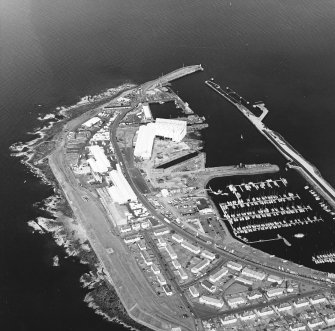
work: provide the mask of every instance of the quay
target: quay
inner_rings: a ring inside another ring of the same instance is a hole
[[[268,141],[272,143],[281,154],[293,165],[289,165],[289,167],[295,168],[307,181],[311,183],[320,194],[326,200],[335,208],[335,189],[324,179],[323,179],[319,171],[306,160],[288,143],[277,133],[266,127],[262,122],[264,116],[258,117],[253,114],[248,108],[241,103],[241,98],[235,93],[231,93],[232,89],[226,88],[226,91],[222,89],[220,85],[211,80],[206,80],[205,84],[222,96],[240,110],[240,111],[256,128]]]

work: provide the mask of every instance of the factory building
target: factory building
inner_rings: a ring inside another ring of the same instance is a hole
[[[97,173],[107,173],[111,167],[111,166],[110,162],[105,154],[104,149],[101,147],[97,145],[91,145],[93,146],[89,146],[89,151],[92,156],[88,159],[88,163],[91,168],[92,172]]]
[[[94,117],[90,119],[89,120],[82,124],[82,126],[86,128],[90,128],[94,125],[98,124],[101,120],[99,117]]]
[[[223,277],[228,274],[228,269],[226,267],[222,267],[221,269],[214,274],[209,277],[209,280],[214,283],[218,281]]]
[[[202,270],[206,268],[210,263],[210,261],[206,259],[204,260],[203,260],[195,266],[191,268],[191,272],[196,274],[200,272]]]
[[[222,308],[224,304],[221,300],[212,297],[204,296],[204,295],[200,297],[199,302],[208,305],[213,306],[218,308]]]
[[[246,267],[242,270],[242,275],[248,276],[249,277],[254,278],[261,281],[265,279],[266,275],[265,273],[255,271],[255,270],[250,269]]]
[[[193,245],[186,241],[183,241],[181,244],[182,247],[190,251],[195,254],[199,254],[201,250],[200,249],[200,248],[194,245]]]
[[[143,105],[142,103],[142,108],[144,115],[144,116],[146,120],[150,120],[152,119],[152,115],[149,104],[145,103]]]
[[[134,152],[134,156],[139,157],[140,157],[145,160],[147,160],[151,158],[154,141],[155,136],[155,132],[154,123],[148,123],[150,124],[140,126],[138,131]]]
[[[150,124],[140,126],[138,132],[135,146],[134,155],[143,159],[150,159],[152,154],[155,136],[159,136],[165,138],[173,140],[171,141],[179,142],[185,137],[187,129],[187,122],[185,121],[157,118],[155,123],[148,123]]]
[[[107,188],[109,194],[114,202],[116,202],[120,204],[124,204],[130,201],[137,201],[137,197],[128,182],[125,178],[123,174],[119,165],[117,163],[117,170],[113,170],[109,173],[109,177],[112,182],[115,185]]]

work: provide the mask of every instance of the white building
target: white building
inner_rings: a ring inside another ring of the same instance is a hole
[[[167,244],[165,239],[164,239],[160,237],[158,239],[158,247],[166,247]]]
[[[224,267],[221,268],[221,269],[214,274],[210,275],[209,280],[214,283],[220,280],[220,279],[228,274],[228,269]]]
[[[284,292],[284,288],[274,288],[272,289],[268,289],[266,293],[269,298],[270,298],[278,296],[283,295]]]
[[[245,303],[245,299],[241,297],[235,297],[233,298],[229,298],[227,301],[229,305],[229,306],[234,307],[240,304],[241,304]]]
[[[220,319],[221,323],[223,326],[233,324],[237,322],[237,318],[233,315],[228,315],[230,316],[226,316],[223,320],[222,318]]]
[[[98,117],[94,117],[90,119],[81,125],[87,128],[89,128],[96,124],[100,122],[102,120]]]
[[[137,201],[137,197],[126,179],[123,174],[120,167],[117,164],[117,170],[113,170],[109,173],[109,177],[112,182],[115,186],[108,187],[107,190],[113,201],[114,201],[120,204],[124,204],[130,201]]]
[[[291,324],[290,329],[292,331],[302,331],[306,330],[306,326],[304,324],[300,323],[297,323],[292,325]]]
[[[137,138],[134,151],[134,155],[137,157],[140,157],[146,160],[150,159],[152,154],[152,152],[155,136],[155,132],[154,123],[148,123],[150,124],[140,126],[138,131]]]
[[[149,104],[145,103],[146,104],[142,104],[142,108],[144,115],[144,116],[146,120],[150,120],[152,119],[152,115]]]
[[[162,274],[160,273],[156,275],[157,280],[161,286],[164,285],[166,285],[166,280]]]
[[[278,306],[277,305],[277,310],[280,312],[287,311],[293,308],[292,307],[289,303],[285,302],[287,303],[283,303]]]
[[[179,261],[175,259],[175,260],[172,261],[172,263],[175,269],[180,269],[181,267],[181,265]]]
[[[325,316],[325,320],[328,326],[333,325],[335,324],[335,313],[334,313],[330,315],[329,314],[326,318]]]
[[[152,264],[151,267],[152,272],[156,275],[160,273],[160,270],[156,264]]]
[[[196,274],[200,272],[202,270],[206,268],[210,263],[210,261],[206,259],[204,260],[203,260],[196,265],[191,268],[191,272]]]
[[[283,281],[283,279],[275,275],[269,275],[267,279],[269,282],[275,282],[279,284],[281,284]]]
[[[193,297],[195,298],[199,296],[199,292],[197,288],[196,287],[192,285],[192,286],[189,287],[189,290],[192,296]]]
[[[169,138],[174,141],[176,142],[180,142],[185,136],[187,132],[187,122],[182,120],[168,119],[161,118],[157,118],[155,123],[156,135],[161,136],[165,138]]]
[[[257,316],[256,315],[253,311],[248,311],[244,312],[241,316],[240,314],[240,319],[243,321],[245,321],[253,319]]]
[[[188,275],[187,274],[183,268],[182,268],[178,269],[178,271],[179,275],[182,280],[186,280],[188,279]]]
[[[250,269],[247,267],[245,267],[242,271],[242,275],[244,275],[261,281],[265,279],[266,275],[265,273],[255,271],[255,270]]]
[[[325,322],[319,318],[316,318],[312,320],[307,323],[309,327],[310,328],[312,329],[317,327],[320,328],[322,326],[324,326]]]
[[[243,277],[238,276],[238,277],[235,278],[235,280],[244,284],[247,285],[251,286],[253,283],[254,282],[250,280]]]
[[[187,122],[185,121],[157,118],[155,123],[150,123],[139,127],[134,153],[135,156],[140,157],[144,159],[151,159],[152,152],[155,136],[159,136],[161,137],[170,139],[176,142],[179,142],[185,137],[187,129]]]
[[[250,293],[247,296],[247,298],[250,300],[255,300],[261,298],[262,298],[262,294],[261,293],[257,291],[254,291]]]
[[[182,243],[184,239],[183,237],[177,234],[173,234],[172,237],[173,240],[179,243]]]
[[[220,300],[212,297],[204,296],[204,295],[200,297],[199,302],[208,305],[213,306],[218,308],[222,308],[224,304],[223,301]]]
[[[202,256],[208,259],[213,260],[215,259],[215,254],[212,253],[206,250],[204,250],[201,252],[201,256]]]
[[[165,249],[169,255],[172,260],[178,259],[177,258],[178,256],[177,255],[173,249],[170,244],[167,244],[165,247]]]
[[[201,250],[200,249],[198,246],[193,245],[186,241],[183,241],[181,244],[182,247],[190,251],[195,254],[199,254]]]
[[[312,298],[310,300],[311,304],[315,305],[316,304],[325,303],[329,302],[328,301],[324,296],[320,294],[321,295],[316,295]]]
[[[262,317],[270,315],[274,313],[273,309],[269,307],[266,307],[264,308],[259,311],[258,310],[258,315]]]
[[[242,265],[233,261],[228,261],[227,266],[228,267],[231,269],[238,271],[240,271],[242,269]]]
[[[158,236],[164,235],[170,233],[170,230],[168,228],[165,228],[157,230],[154,231],[154,235],[157,237]]]
[[[104,149],[101,147],[97,145],[91,145],[93,146],[89,146],[89,151],[92,156],[88,159],[88,163],[94,173],[107,173],[111,167],[111,166],[110,162],[105,154]]]
[[[295,301],[294,304],[295,308],[299,308],[308,306],[309,305],[309,301],[307,299],[301,298],[303,299],[298,299],[296,303]]]

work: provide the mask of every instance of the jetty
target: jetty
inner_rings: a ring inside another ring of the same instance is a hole
[[[259,117],[255,115],[247,108],[248,102],[247,102],[235,92],[228,87],[224,89],[212,80],[206,80],[205,84],[222,96],[233,105],[238,108],[241,113],[249,120],[264,137],[275,146],[275,147],[289,162],[288,166],[297,170],[320,194],[326,200],[335,208],[335,190],[321,175],[319,171],[305,159],[278,133],[266,127],[262,121],[264,117],[264,112],[269,111],[262,106],[263,114]]]

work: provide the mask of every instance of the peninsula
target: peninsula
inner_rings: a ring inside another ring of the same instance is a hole
[[[170,86],[171,81],[203,70],[200,64],[181,68],[156,79],[124,91],[115,98],[68,121],[54,138],[55,143],[48,157],[49,166],[73,212],[73,217],[81,224],[102,267],[105,281],[112,285],[130,317],[137,322],[153,330],[304,330],[332,326],[335,322],[335,297],[330,275],[283,260],[252,248],[240,234],[247,229],[243,222],[252,219],[260,219],[264,208],[278,200],[284,201],[298,199],[294,194],[263,199],[244,200],[243,192],[262,189],[269,185],[276,187],[285,184],[285,178],[269,180],[261,184],[249,183],[234,185],[215,191],[208,187],[208,181],[216,177],[226,177],[258,175],[276,175],[280,168],[272,164],[242,164],[210,168],[206,167],[206,158],[198,133],[207,127],[204,119],[193,112],[190,105],[179,97]],[[183,116],[176,119],[153,118],[149,105],[172,102],[183,111]],[[221,212],[215,205],[212,198],[219,195],[225,198],[220,204]],[[304,212],[307,206],[291,207],[296,212]],[[281,144],[278,137],[267,132],[267,137]],[[303,164],[307,176],[312,176],[310,166]],[[332,191],[324,183],[322,188],[332,198]],[[289,157],[296,162],[301,160],[297,154]],[[253,211],[246,209],[251,203]],[[268,210],[266,216],[276,212]]]

